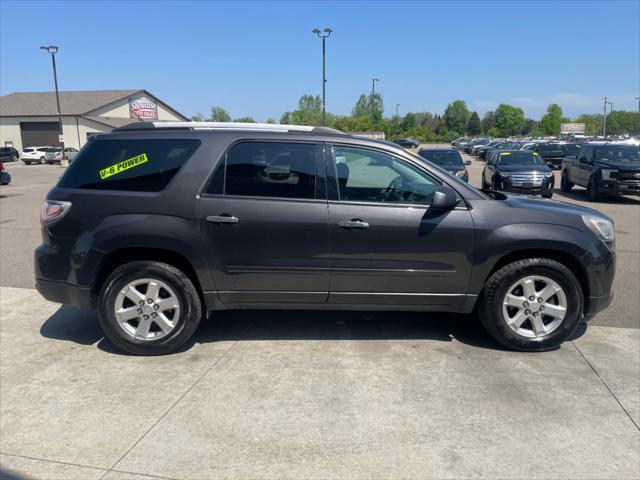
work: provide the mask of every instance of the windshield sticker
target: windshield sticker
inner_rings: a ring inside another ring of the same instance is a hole
[[[138,166],[148,161],[146,153],[144,153],[125,160],[103,169],[99,172],[102,180],[123,172],[127,170]]]

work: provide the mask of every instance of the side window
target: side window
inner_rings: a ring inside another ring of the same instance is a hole
[[[315,198],[316,182],[317,149],[316,144],[273,142],[244,142],[235,145],[228,151],[209,184],[205,193],[227,195],[311,199]]]
[[[192,155],[200,144],[200,140],[192,139],[133,139],[129,140],[90,140],[67,169],[58,185],[63,188],[76,188],[110,190],[143,191],[150,192],[162,190]]]
[[[391,155],[373,150],[350,147],[334,146],[332,149],[338,187],[339,199],[349,201],[419,204],[431,204],[434,192],[440,184],[437,180],[410,164]]]

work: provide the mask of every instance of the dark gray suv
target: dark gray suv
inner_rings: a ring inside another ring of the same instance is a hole
[[[328,128],[279,125],[198,123],[137,123],[91,138],[44,201],[41,216],[43,243],[35,252],[36,288],[49,300],[97,310],[105,334],[120,348],[134,354],[162,354],[176,350],[188,341],[209,311],[254,308],[398,310],[476,312],[489,333],[509,348],[532,351],[554,348],[570,336],[582,318],[595,314],[610,303],[615,264],[613,223],[607,216],[590,209],[529,197],[482,193],[432,164],[393,144],[351,136]]]

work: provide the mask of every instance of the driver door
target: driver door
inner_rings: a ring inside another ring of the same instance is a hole
[[[430,209],[433,192],[442,183],[407,160],[374,149],[349,146],[334,145],[327,149],[327,165],[331,254],[329,303],[361,305],[381,304],[396,305],[441,305],[460,304],[465,300],[474,242],[473,223],[465,205],[444,212]]]

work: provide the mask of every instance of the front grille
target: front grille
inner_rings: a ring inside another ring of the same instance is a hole
[[[536,186],[538,187],[542,185],[545,177],[544,173],[532,172],[534,173],[528,172],[530,173],[512,173],[511,177],[512,184],[515,186],[521,186],[525,185]]]
[[[625,180],[640,181],[640,171],[620,171],[618,174],[618,178],[621,180]]]

